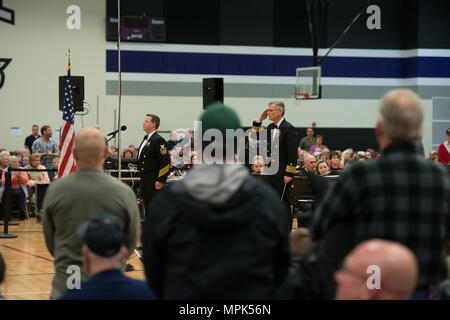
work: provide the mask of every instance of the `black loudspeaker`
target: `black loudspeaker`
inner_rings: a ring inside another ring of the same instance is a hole
[[[84,111],[83,105],[84,99],[84,76],[71,76],[72,88],[72,95],[74,106],[74,112],[80,111]],[[59,76],[59,110],[63,110],[64,105],[63,104],[65,84],[67,76]]]
[[[223,78],[204,78],[203,81],[203,109],[205,110],[209,104],[216,102],[222,102],[223,104],[224,96],[224,85]]]

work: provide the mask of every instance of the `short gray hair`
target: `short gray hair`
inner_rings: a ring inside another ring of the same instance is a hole
[[[264,163],[264,159],[263,157],[259,155],[255,155],[253,159],[252,164],[255,165],[259,160],[263,165]]]
[[[285,111],[285,106],[283,102],[279,101],[273,101],[268,104],[269,106],[273,104],[277,106],[277,108],[282,110],[282,114],[284,117]]]
[[[13,156],[15,155],[9,157],[9,164],[10,164],[14,161],[18,161],[19,159],[19,157],[17,156]]]
[[[0,161],[1,161],[5,158],[10,156],[10,153],[7,151],[4,151],[0,152]]]
[[[380,102],[379,115],[379,121],[384,135],[393,143],[403,143],[416,144],[422,137],[423,109],[421,99],[416,93],[409,89],[394,89],[385,94]]]

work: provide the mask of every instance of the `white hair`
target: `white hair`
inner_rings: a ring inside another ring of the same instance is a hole
[[[379,115],[379,120],[383,134],[394,143],[403,143],[416,144],[422,137],[423,109],[420,97],[416,93],[409,89],[394,89],[385,94],[380,102]]]
[[[9,164],[10,164],[14,161],[18,161],[19,159],[19,157],[15,156],[10,156],[9,160]]]
[[[273,104],[279,109],[282,111],[282,114],[284,117],[285,113],[285,106],[283,102],[279,101],[273,101],[268,104],[269,106]]]
[[[4,151],[0,152],[0,161],[1,161],[5,158],[10,156],[10,153],[7,151]]]

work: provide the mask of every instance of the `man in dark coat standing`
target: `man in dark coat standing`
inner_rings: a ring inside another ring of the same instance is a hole
[[[40,136],[38,133],[39,132],[39,128],[37,124],[34,124],[32,127],[32,134],[26,137],[24,144],[30,151],[31,154],[32,152],[32,146],[35,140],[41,137]]]
[[[295,127],[285,119],[285,107],[283,102],[277,101],[269,103],[268,107],[260,116],[258,120],[253,122],[253,130],[259,132],[263,121],[268,117],[272,122],[267,128],[267,155],[270,160],[269,167],[275,165],[278,161],[278,170],[270,176],[270,182],[279,195],[289,208],[289,195],[290,183],[296,172],[298,139],[295,131]],[[288,230],[290,231],[292,227],[292,217],[289,216]]]
[[[138,156],[138,169],[140,173],[140,185],[146,213],[151,201],[157,192],[163,188],[168,176],[170,165],[170,158],[166,146],[166,141],[156,131],[159,127],[160,123],[160,119],[157,115],[151,114],[147,114],[143,123],[143,129],[146,134],[139,147]]]

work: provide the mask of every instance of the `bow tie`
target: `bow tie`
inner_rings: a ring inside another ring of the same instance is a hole
[[[147,140],[148,136],[146,134],[143,138],[143,140]]]
[[[279,129],[279,126],[275,124],[274,127],[277,129]]]

